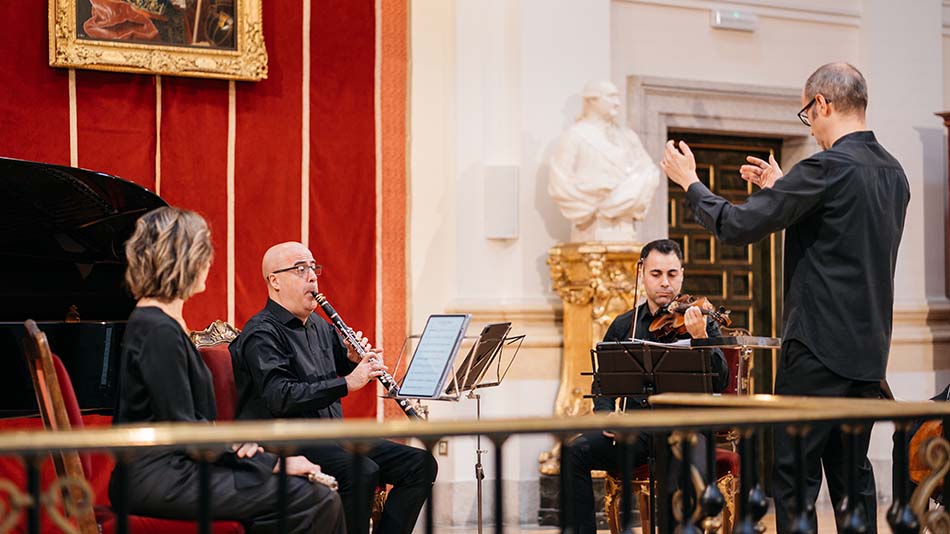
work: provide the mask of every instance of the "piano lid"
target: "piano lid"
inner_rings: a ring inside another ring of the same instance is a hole
[[[62,320],[74,304],[83,320],[126,320],[134,303],[123,282],[125,268],[124,243],[130,237],[139,216],[166,203],[152,192],[134,183],[102,173],[76,168],[5,158],[0,158],[0,321],[47,320]]]

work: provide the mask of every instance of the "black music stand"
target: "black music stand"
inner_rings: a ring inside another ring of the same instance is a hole
[[[450,380],[441,394],[425,400],[459,402],[463,397],[476,400],[476,421],[480,421],[480,389],[500,386],[507,374],[524,341],[525,335],[510,336],[511,322],[486,324],[478,337],[465,336],[465,340],[475,340],[461,363],[456,364],[449,376]],[[477,534],[483,534],[483,487],[484,471],[482,463],[482,456],[490,451],[481,448],[481,434],[476,434],[476,461],[474,466],[477,486]],[[420,336],[413,335],[406,338],[396,364],[397,370],[410,341]],[[428,415],[428,409],[423,406],[423,411]],[[501,477],[501,472],[495,475]]]
[[[638,341],[598,342],[596,349],[591,351],[592,373],[582,373],[593,377],[592,398],[605,397],[619,397],[621,401],[621,410],[625,409],[628,398],[647,406],[649,396],[667,392],[688,393],[712,393],[715,373],[712,367],[712,348],[691,348]],[[665,479],[658,485],[655,472],[657,442],[654,438],[653,449],[648,460],[650,483],[650,504],[653,530],[667,522],[667,507],[657,514],[656,494],[659,490],[665,504],[669,499],[668,490]]]

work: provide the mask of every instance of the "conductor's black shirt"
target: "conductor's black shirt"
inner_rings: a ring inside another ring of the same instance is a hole
[[[301,417],[335,419],[344,417],[340,400],[348,391],[344,377],[357,366],[348,359],[346,349],[333,327],[313,312],[305,323],[269,298],[266,307],[248,321],[240,335],[230,346],[238,399],[236,410],[236,419],[260,419]]]
[[[895,266],[910,194],[908,182],[900,163],[879,144],[871,131],[859,131],[840,137],[832,147],[798,163],[771,188],[758,190],[737,206],[710,192],[701,182],[690,186],[686,195],[698,221],[724,243],[742,245],[755,242],[785,228],[783,339],[801,341],[830,370],[846,379],[876,381],[884,378],[891,336]]]
[[[615,341],[631,341],[631,331],[634,309],[616,317],[609,327],[602,341],[608,342]],[[713,381],[713,391],[722,392],[728,384],[729,372],[726,360],[721,350],[713,349],[712,367],[716,375]],[[658,341],[655,335],[649,331],[649,327],[655,317],[650,311],[648,306],[645,302],[639,308],[635,338],[647,341]],[[594,401],[594,411],[614,411],[617,397],[597,397]],[[711,319],[707,319],[706,331],[708,337],[720,337],[721,333],[718,324]],[[632,397],[628,397],[626,408],[647,408],[646,402],[641,402]]]

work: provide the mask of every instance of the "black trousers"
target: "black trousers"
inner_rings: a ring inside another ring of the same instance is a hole
[[[814,526],[817,522],[814,506],[820,489],[823,466],[832,502],[836,510],[847,495],[848,455],[845,438],[837,424],[814,424],[804,440],[805,465],[798,465],[792,439],[781,429],[776,430],[774,440],[774,463],[772,484],[776,510],[776,527],[779,534],[789,532],[798,510],[795,497],[795,477],[800,471],[806,475],[806,506],[810,507],[810,520]],[[783,346],[776,378],[775,393],[781,395],[876,398],[880,395],[880,383],[847,379],[831,371],[803,344],[795,340],[788,340]],[[870,426],[859,435],[855,460],[858,464],[858,486],[860,490],[859,508],[865,516],[869,532],[877,532],[876,491],[872,467],[867,457],[871,431]],[[843,525],[839,523],[839,533]]]
[[[561,474],[571,476],[575,522],[573,531],[578,534],[592,534],[596,532],[595,508],[591,470],[605,470],[613,476],[619,477],[622,468],[618,447],[612,438],[607,437],[600,431],[582,433],[569,443],[571,474]],[[656,474],[659,497],[671,492],[676,488],[680,471],[680,462],[669,461],[668,447],[657,448]],[[654,439],[649,434],[638,434],[636,440],[631,444],[634,469],[647,463]],[[700,435],[697,445],[692,449],[691,462],[704,476],[706,467],[706,441],[704,436]],[[664,497],[657,498],[657,513],[653,515],[662,533],[667,529],[666,525],[671,525],[671,511]]]
[[[339,484],[339,491],[346,517],[347,530],[350,534],[367,532],[376,487],[380,484],[392,484],[379,524],[374,526],[375,534],[407,534],[411,533],[424,503],[429,495],[437,473],[437,462],[427,451],[385,440],[380,440],[373,443],[366,454],[359,463],[359,494],[356,493],[357,483],[354,477],[355,457],[351,451],[339,445],[327,445],[307,448],[302,453],[311,461],[321,466],[322,471],[335,477]]]
[[[169,519],[196,520],[198,516],[199,490],[199,465],[184,454],[169,453],[156,455],[146,455],[129,464],[126,496],[130,514]],[[212,518],[216,520],[237,520],[243,523],[248,533],[275,533],[279,525],[278,508],[278,476],[269,474],[257,480],[246,472],[237,471],[230,466],[213,464],[209,467]],[[343,509],[338,495],[324,486],[310,483],[302,477],[290,476],[288,482],[287,532],[294,534],[311,534],[322,533],[343,534],[345,530]],[[109,493],[113,503],[118,500],[115,471],[110,481]]]

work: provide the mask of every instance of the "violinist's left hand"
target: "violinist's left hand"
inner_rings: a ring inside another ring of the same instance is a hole
[[[684,314],[685,325],[688,332],[693,339],[700,339],[707,338],[706,321],[704,316],[698,306],[691,306]]]

